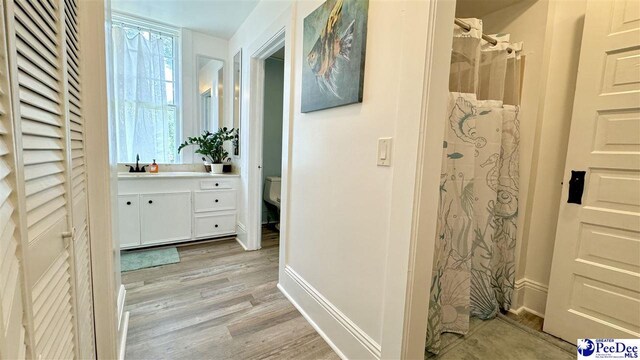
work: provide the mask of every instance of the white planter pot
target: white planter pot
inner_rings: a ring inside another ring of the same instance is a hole
[[[219,163],[221,164],[211,164],[211,173],[214,174],[222,174],[223,172],[223,164]]]

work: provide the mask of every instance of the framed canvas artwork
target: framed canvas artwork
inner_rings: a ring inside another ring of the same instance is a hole
[[[301,110],[304,113],[361,102],[363,98],[363,91],[367,28],[368,0],[328,0],[304,19],[303,42],[303,56]]]

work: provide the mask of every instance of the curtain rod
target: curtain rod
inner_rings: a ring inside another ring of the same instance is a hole
[[[469,31],[473,28],[470,25],[463,21],[457,18],[454,18],[454,23],[458,26],[462,28],[467,31]],[[496,39],[487,35],[483,33],[482,34],[482,39],[495,46],[498,43]],[[508,53],[510,53],[514,50],[510,47],[508,47],[507,50]]]

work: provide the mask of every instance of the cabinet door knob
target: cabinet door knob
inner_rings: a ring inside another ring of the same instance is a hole
[[[151,200],[149,200],[148,203],[151,204],[154,202]]]
[[[131,201],[127,201],[126,204],[127,205],[131,205]]]
[[[215,228],[218,228],[218,224],[215,224]]]
[[[215,183],[216,188],[218,185],[219,187],[219,183]]]
[[[215,199],[215,202],[218,203],[220,201],[217,199]]]

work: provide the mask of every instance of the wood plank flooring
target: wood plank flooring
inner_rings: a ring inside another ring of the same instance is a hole
[[[543,325],[544,319],[538,316],[525,311],[523,311],[518,315],[510,312],[506,312],[506,316],[511,319],[516,321],[534,330],[541,332],[543,331]]]
[[[122,274],[122,281],[127,290],[126,309],[130,314],[126,351],[126,359],[340,359],[276,287],[278,278],[278,232],[263,229],[263,249],[256,251],[247,252],[233,239],[179,246],[180,263],[127,272]]]

